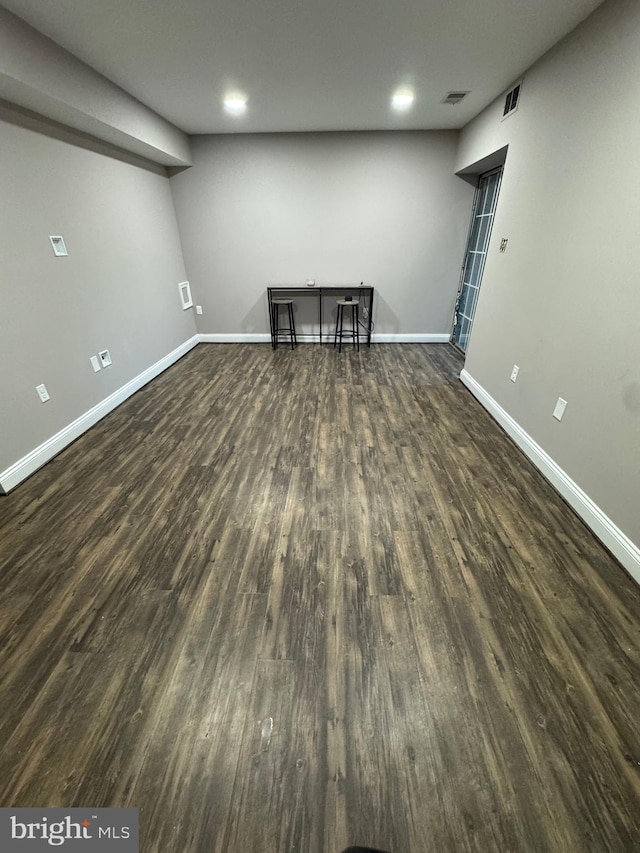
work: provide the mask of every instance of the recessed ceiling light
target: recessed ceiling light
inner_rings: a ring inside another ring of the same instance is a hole
[[[392,105],[395,110],[400,111],[405,111],[411,108],[415,99],[413,91],[406,89],[402,89],[395,92],[392,98]]]
[[[226,111],[232,114],[238,115],[245,112],[247,101],[246,97],[235,95],[224,99],[224,107]]]

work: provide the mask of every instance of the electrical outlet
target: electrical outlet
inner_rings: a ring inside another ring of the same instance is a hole
[[[502,253],[506,252],[508,242],[508,238],[502,238],[500,244],[500,252]]]
[[[112,359],[108,350],[105,350],[98,353],[98,356],[102,367],[109,367],[112,363]]]
[[[196,305],[196,312],[198,315],[202,315],[203,314],[203,310],[201,305]]]
[[[96,357],[95,355],[90,357],[90,361],[93,368],[94,372],[97,372],[101,370],[101,365],[99,360],[97,356]]]
[[[515,383],[517,379],[519,372],[519,366],[515,365],[514,365],[510,377],[511,381]]]
[[[567,401],[559,397],[553,412],[553,417],[559,421],[561,421],[565,411],[567,405]]]
[[[42,403],[44,403],[50,399],[50,396],[44,384],[36,386],[36,391],[38,394]]]
[[[49,237],[55,256],[60,257],[68,256],[68,252],[64,240],[62,236],[51,236]]]

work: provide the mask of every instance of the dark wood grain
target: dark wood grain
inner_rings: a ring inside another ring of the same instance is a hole
[[[392,851],[517,851],[574,853],[640,850],[640,590],[460,384],[460,357],[446,345],[377,345],[359,352],[308,345],[274,351],[267,345],[201,345],[130,399],[0,503],[0,806],[137,806],[145,853],[181,851],[337,853],[352,844]]]

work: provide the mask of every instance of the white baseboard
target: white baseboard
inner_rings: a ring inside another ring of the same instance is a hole
[[[448,343],[450,339],[450,334],[431,333],[409,334],[387,333],[374,333],[372,335],[372,343]],[[202,334],[198,335],[201,343],[269,343],[271,339],[269,333],[253,333],[249,334],[239,333],[230,334],[222,333]],[[303,335],[301,333],[299,343],[318,343],[319,335]],[[323,337],[327,343],[333,335],[329,334]],[[363,335],[361,332],[361,344]]]
[[[600,540],[620,562],[636,582],[640,584],[640,548],[628,538],[596,504],[521,427],[484,389],[467,371],[463,370],[460,376],[463,383],[495,419]]]
[[[0,473],[0,489],[7,493],[50,460],[72,442],[138,390],[161,373],[198,344],[198,336],[195,335],[184,343],[85,413],[4,471]]]
[[[201,333],[198,336],[200,343],[270,343],[271,337],[269,333],[211,333],[207,334]]]
[[[397,333],[377,333],[373,332],[372,339],[372,343],[448,343],[450,339],[449,333],[420,333],[416,334],[412,333],[407,334]]]

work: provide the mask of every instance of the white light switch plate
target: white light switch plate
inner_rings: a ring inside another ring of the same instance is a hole
[[[560,422],[563,416],[567,405],[567,401],[562,398],[558,398],[555,408],[553,412],[553,416]]]
[[[515,383],[517,379],[519,371],[519,366],[515,365],[514,365],[510,377],[511,381]]]
[[[90,359],[91,364],[93,368],[94,372],[99,372],[97,371],[101,370],[101,365],[97,356],[93,355]]]

